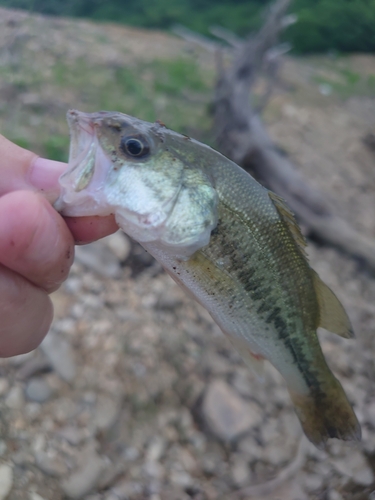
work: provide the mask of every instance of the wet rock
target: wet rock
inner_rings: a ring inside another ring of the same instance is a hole
[[[203,416],[211,431],[219,438],[224,441],[231,441],[252,428],[260,424],[261,420],[261,412],[259,407],[254,403],[248,403],[241,399],[228,384],[220,380],[214,380],[208,387],[203,399],[202,408]]]
[[[86,447],[82,454],[79,464],[79,468],[68,477],[61,482],[62,489],[67,497],[71,499],[78,500],[89,493],[98,484],[100,477],[106,466],[104,459],[97,454],[95,442],[91,442]]]
[[[52,391],[46,380],[40,377],[36,377],[29,380],[26,386],[25,392],[28,399],[38,403],[42,403],[46,401],[51,397]]]
[[[13,484],[13,470],[11,466],[7,464],[4,464],[0,465],[0,500],[2,500],[6,499],[12,488]]]
[[[60,335],[52,331],[51,331],[42,342],[41,348],[54,369],[63,380],[70,382],[75,378],[76,372],[76,366],[73,351],[68,341]]]

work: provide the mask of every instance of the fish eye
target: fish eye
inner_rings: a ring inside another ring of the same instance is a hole
[[[150,150],[149,146],[147,142],[143,137],[139,136],[132,136],[122,137],[120,147],[123,152],[130,156],[138,158],[146,156]]]

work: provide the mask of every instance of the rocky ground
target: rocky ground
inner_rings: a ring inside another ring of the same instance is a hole
[[[310,242],[308,251],[311,264],[339,296],[352,319],[357,340],[347,340],[321,332],[322,345],[330,365],[342,382],[363,428],[362,443],[343,443],[333,439],[324,450],[317,450],[303,438],[284,384],[278,373],[268,364],[263,381],[250,372],[205,311],[182,292],[149,256],[120,233],[89,246],[77,248],[76,260],[68,280],[52,297],[57,315],[48,337],[37,351],[0,362],[0,500],[61,500],[65,498],[88,500],[206,500],[235,499],[290,500],[375,500],[375,339],[375,280],[361,264],[329,248]],[[375,237],[375,155],[361,140],[375,129],[375,97],[356,95],[340,100],[311,82],[318,63],[290,60],[284,68],[283,82],[264,113],[272,135],[300,167],[306,176],[332,199],[340,211],[357,229]],[[351,64],[359,71],[375,73],[375,58],[358,56],[351,59]],[[89,44],[90,36],[108,28],[79,21]],[[117,34],[134,41],[135,32],[113,26]],[[145,52],[154,44],[152,33],[142,38]],[[21,23],[24,15],[7,11],[7,16]]]

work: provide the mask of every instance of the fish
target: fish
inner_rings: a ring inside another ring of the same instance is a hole
[[[354,337],[350,321],[340,301],[310,266],[305,253],[306,243],[294,216],[283,199],[261,185],[239,166],[210,147],[169,129],[160,122],[151,123],[117,112],[100,111],[92,114],[70,109],[67,116],[71,137],[68,169],[60,178],[61,194],[54,207],[65,216],[114,215],[119,226],[124,232],[142,245],[160,263],[170,276],[206,309],[248,364],[259,366],[266,359],[278,370],[284,379],[305,435],[319,449],[331,438],[361,440],[361,428],[342,386],[328,367],[317,336],[317,328],[321,327],[344,338]]]

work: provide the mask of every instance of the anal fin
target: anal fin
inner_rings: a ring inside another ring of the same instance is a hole
[[[350,321],[342,305],[339,300],[332,291],[320,278],[316,272],[312,270],[313,281],[318,301],[320,313],[320,317],[319,326],[329,331],[345,338],[354,338],[354,333]]]

